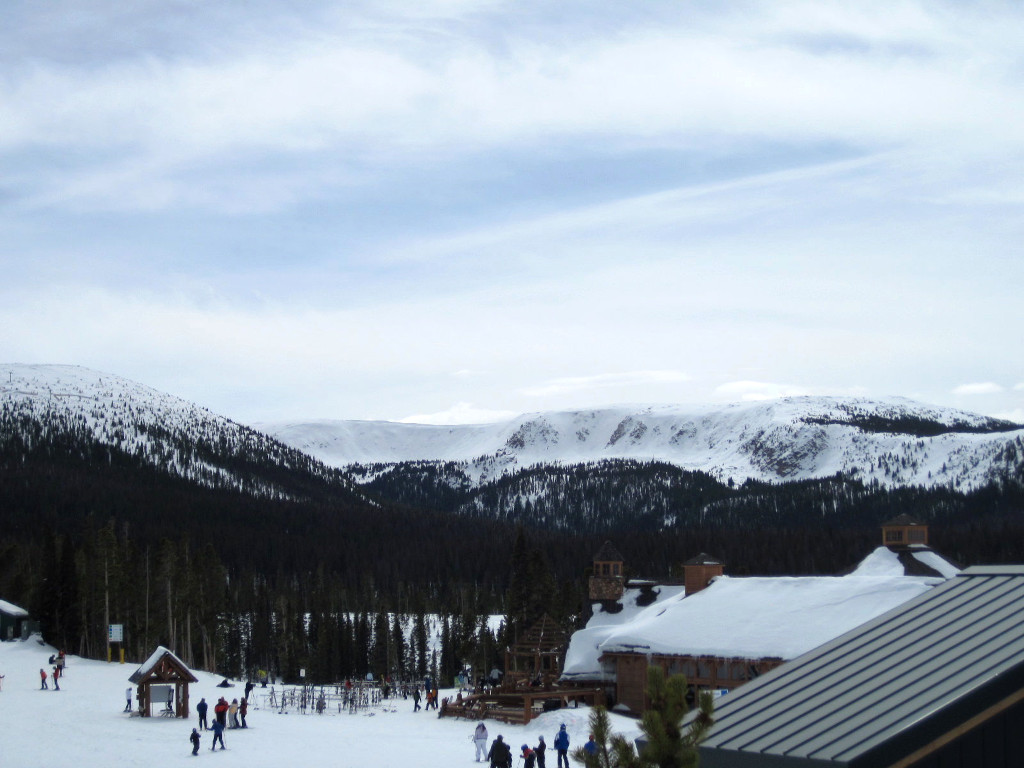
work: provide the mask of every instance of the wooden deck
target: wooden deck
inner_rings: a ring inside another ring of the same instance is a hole
[[[467,695],[460,700],[447,698],[442,700],[439,711],[439,717],[460,717],[477,721],[489,719],[512,724],[526,724],[545,711],[555,710],[575,704],[597,705],[605,703],[605,691],[601,689],[553,689],[549,690],[525,688],[521,689],[498,689],[491,692]]]

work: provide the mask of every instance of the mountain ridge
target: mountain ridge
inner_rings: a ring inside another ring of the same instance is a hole
[[[386,422],[331,420],[253,424],[256,428],[333,466],[389,465],[421,461],[456,462],[473,482],[483,484],[497,477],[542,464],[572,464],[614,460],[660,461],[691,471],[704,472],[724,482],[764,481],[783,482],[844,475],[889,486],[950,486],[966,491],[1008,475],[1019,475],[1024,458],[1024,426],[965,411],[923,404],[903,398],[798,397],[718,406],[644,406],[533,413],[490,425],[440,426]]]

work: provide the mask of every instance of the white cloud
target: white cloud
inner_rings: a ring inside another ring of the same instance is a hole
[[[965,384],[955,387],[950,394],[967,396],[984,395],[989,395],[1002,393],[1005,389],[1000,385],[993,382],[979,382]]]
[[[574,393],[600,389],[627,387],[641,387],[654,384],[672,384],[685,383],[691,379],[687,374],[676,371],[663,371],[653,370],[600,374],[588,376],[558,378],[541,385],[521,389],[523,394],[533,397],[544,397]]]
[[[720,385],[714,389],[714,393],[719,396],[746,401],[755,401],[785,397],[804,396],[812,394],[811,390],[800,386],[768,382],[748,381],[735,381]]]

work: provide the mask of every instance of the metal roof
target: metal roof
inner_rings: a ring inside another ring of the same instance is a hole
[[[716,701],[716,724],[701,750],[701,768],[757,766],[848,766],[858,768],[886,766],[928,744],[1024,684],[1024,566],[992,566],[971,569],[895,609],[811,651]]]

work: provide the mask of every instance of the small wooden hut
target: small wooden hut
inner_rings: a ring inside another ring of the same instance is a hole
[[[137,686],[138,712],[145,717],[152,716],[151,707],[154,702],[165,706],[159,713],[181,718],[189,718],[189,684],[199,681],[183,662],[170,650],[162,646],[157,648],[145,663],[130,677],[129,681]]]

